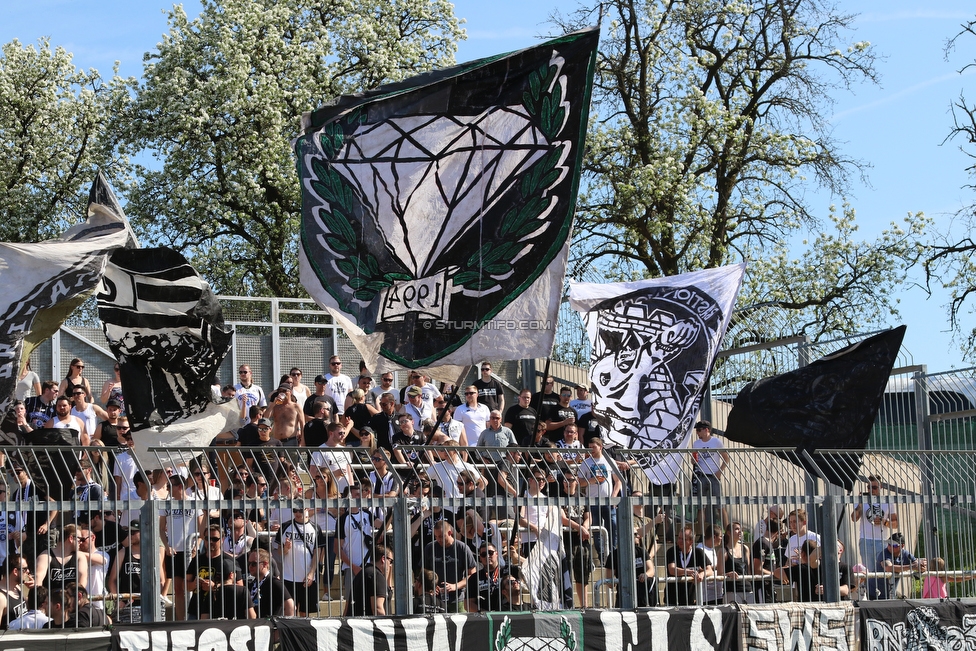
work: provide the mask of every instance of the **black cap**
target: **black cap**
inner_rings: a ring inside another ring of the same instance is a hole
[[[327,379],[322,375],[317,375],[314,380],[315,383],[326,383]]]
[[[121,404],[118,400],[114,399],[111,399],[106,402],[105,406],[106,408],[113,407],[120,408],[121,410]]]

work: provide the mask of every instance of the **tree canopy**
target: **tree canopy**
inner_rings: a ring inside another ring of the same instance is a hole
[[[818,0],[610,0],[597,6],[605,12],[594,111],[578,213],[575,253],[581,268],[597,263],[618,277],[654,277],[747,260],[750,267],[740,305],[761,301],[801,313],[795,324],[810,336],[882,322],[897,306],[888,292],[905,277],[906,268],[916,256],[915,240],[925,227],[925,219],[912,215],[871,242],[855,242],[854,210],[846,206],[841,215],[822,219],[805,192],[816,184],[841,197],[849,190],[850,176],[863,173],[864,164],[846,157],[832,137],[828,121],[835,93],[876,78],[872,45],[850,38],[851,17]],[[597,7],[553,20],[562,29],[572,29],[595,20]],[[799,240],[812,234],[812,246]]]
[[[133,81],[114,76],[106,81],[94,70],[78,70],[72,62],[72,56],[61,47],[52,48],[48,39],[40,39],[37,45],[23,45],[16,40],[3,45],[0,60],[0,214],[0,242],[32,242],[59,234],[85,212],[88,188],[99,168],[116,181],[123,179],[127,169],[127,161],[117,150],[111,122],[125,104]]]
[[[145,56],[145,73],[130,111],[120,123],[132,153],[145,152],[157,158],[158,164],[137,166],[137,183],[128,191],[130,216],[148,239],[172,246],[185,254],[221,294],[292,296],[303,294],[297,271],[301,195],[290,141],[298,135],[301,115],[341,94],[360,91],[454,62],[457,40],[464,35],[447,0],[204,0],[200,15],[191,21],[178,4],[169,15],[170,29],[156,50]]]
[[[976,241],[973,236],[976,225],[976,201],[960,209],[953,221],[944,232],[937,233],[930,242],[924,265],[928,287],[940,286],[949,292],[948,312],[952,329],[961,335],[964,356],[971,361],[976,360],[976,327],[967,327],[962,324],[965,311],[973,312],[972,300],[976,293]],[[976,105],[966,98],[965,91],[961,93],[950,105],[954,123],[946,140],[961,140],[960,149],[974,162],[966,169],[974,181],[968,187],[976,190]],[[959,39],[976,37],[976,19],[962,25],[960,32],[947,42],[946,55],[951,53]],[[976,60],[964,64],[958,73],[962,74],[976,66]]]

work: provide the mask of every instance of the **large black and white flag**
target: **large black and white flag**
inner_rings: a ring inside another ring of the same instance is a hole
[[[730,319],[735,300],[744,275],[745,265],[741,264],[651,280],[613,284],[570,283],[570,303],[583,317],[592,345],[590,376],[594,415],[610,441],[624,447],[667,450],[683,447],[689,438],[716,355]],[[673,483],[677,476],[681,460],[679,455],[665,454],[645,456],[645,471],[654,483]]]
[[[21,367],[35,348],[54,334],[73,310],[87,299],[96,290],[110,252],[125,246],[137,246],[136,241],[107,181],[100,172],[91,187],[87,220],[69,229],[57,239],[27,244],[0,243],[0,414],[5,413],[11,402]]]
[[[757,447],[793,447],[807,451],[836,449],[861,450],[866,446],[883,397],[885,388],[902,343],[906,327],[900,326],[865,339],[796,370],[749,383],[739,392],[727,421],[725,436],[729,439]],[[852,490],[860,463],[860,455],[817,455],[811,465],[806,455],[783,455],[801,466],[812,465],[809,469],[832,483]]]
[[[593,29],[564,36],[532,48],[422,75],[359,95],[345,97],[303,118],[303,134],[295,142],[303,193],[301,279],[309,294],[341,323],[370,368],[440,368],[445,375],[484,359],[516,359],[549,355],[552,347],[578,186],[599,31]]]
[[[229,347],[232,333],[224,324],[220,306],[206,281],[202,279],[182,255],[168,248],[155,248],[135,251],[121,250],[111,256],[98,297],[99,313],[112,352],[119,361],[130,424],[134,430],[170,424],[203,412],[211,400],[210,380],[218,369]]]

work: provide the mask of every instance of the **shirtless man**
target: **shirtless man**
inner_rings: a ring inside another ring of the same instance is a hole
[[[270,417],[273,422],[272,436],[281,441],[283,445],[296,447],[304,444],[302,435],[305,422],[304,414],[290,388],[280,388],[271,395],[272,403]]]
[[[68,396],[63,395],[58,397],[56,404],[56,415],[44,424],[44,428],[67,429],[73,429],[79,433],[80,443],[83,447],[90,445],[90,436],[86,429],[84,422],[79,418],[71,414],[72,404]]]

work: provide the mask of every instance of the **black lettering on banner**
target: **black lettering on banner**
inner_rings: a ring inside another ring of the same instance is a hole
[[[269,623],[254,625],[233,621],[209,622],[194,625],[183,622],[176,623],[144,624],[128,627],[120,627],[112,631],[112,651],[271,651],[272,627]]]
[[[796,604],[786,603],[773,606],[741,606],[747,627],[744,638],[743,651],[812,651],[827,648],[837,651],[854,651],[854,608],[851,602],[839,604],[814,604],[808,603]]]

